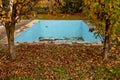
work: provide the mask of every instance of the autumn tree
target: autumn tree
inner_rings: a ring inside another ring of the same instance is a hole
[[[118,0],[85,0],[85,7],[89,10],[88,13],[90,17],[91,20],[96,24],[97,32],[103,36],[104,49],[103,47],[104,58],[107,59],[109,52],[110,48],[111,48],[110,44],[114,42],[111,42],[115,40],[119,41],[120,36],[118,36],[120,33],[115,31],[118,31],[116,30],[120,28],[120,1]]]
[[[49,5],[48,6],[51,14],[56,14],[57,11],[55,10],[59,7],[57,6],[61,6],[60,5],[62,1],[63,0],[48,0]]]
[[[27,16],[29,12],[29,15],[33,15],[32,14],[33,10],[33,6],[35,6],[35,4],[36,4],[38,0],[0,0],[0,11],[1,9],[0,16],[0,20],[2,21],[2,25],[4,25],[4,28],[5,26],[8,42],[8,51],[9,51],[7,55],[7,58],[10,58],[15,59],[16,58],[14,42],[14,38],[15,26],[19,19],[21,19],[21,17],[22,15]],[[31,11],[31,14],[30,13]]]
[[[73,14],[74,13],[78,13],[82,11],[83,2],[85,1],[82,0],[62,0],[61,2],[61,6],[60,4],[59,9],[60,9],[62,13],[69,13]]]

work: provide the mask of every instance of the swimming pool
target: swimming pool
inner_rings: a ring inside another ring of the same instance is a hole
[[[89,28],[88,25],[81,20],[40,20],[40,21],[24,31],[20,34],[15,37],[15,42],[32,42],[47,41],[65,42],[101,42],[101,40],[98,36],[98,38],[95,38],[94,33],[95,32],[89,32]]]

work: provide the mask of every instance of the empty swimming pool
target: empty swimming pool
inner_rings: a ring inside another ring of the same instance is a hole
[[[86,24],[81,20],[40,20],[40,21],[24,31],[20,34],[15,37],[15,42],[32,42],[47,41],[65,42],[101,42],[101,40],[98,36],[98,38],[95,38],[94,33],[95,32],[89,32],[89,28],[87,24]]]

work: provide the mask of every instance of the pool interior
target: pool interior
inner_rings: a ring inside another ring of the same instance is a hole
[[[94,31],[92,32],[89,31],[89,26],[81,20],[40,20],[40,21],[24,31],[20,34],[15,37],[15,42],[33,42],[48,41],[64,42],[101,42],[101,38],[99,37],[95,38],[94,33]]]

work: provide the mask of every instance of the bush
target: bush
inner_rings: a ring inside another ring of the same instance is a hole
[[[70,14],[81,12],[82,11],[83,1],[84,0],[64,0],[65,3],[66,4],[58,8],[61,10],[61,13],[72,13]]]

